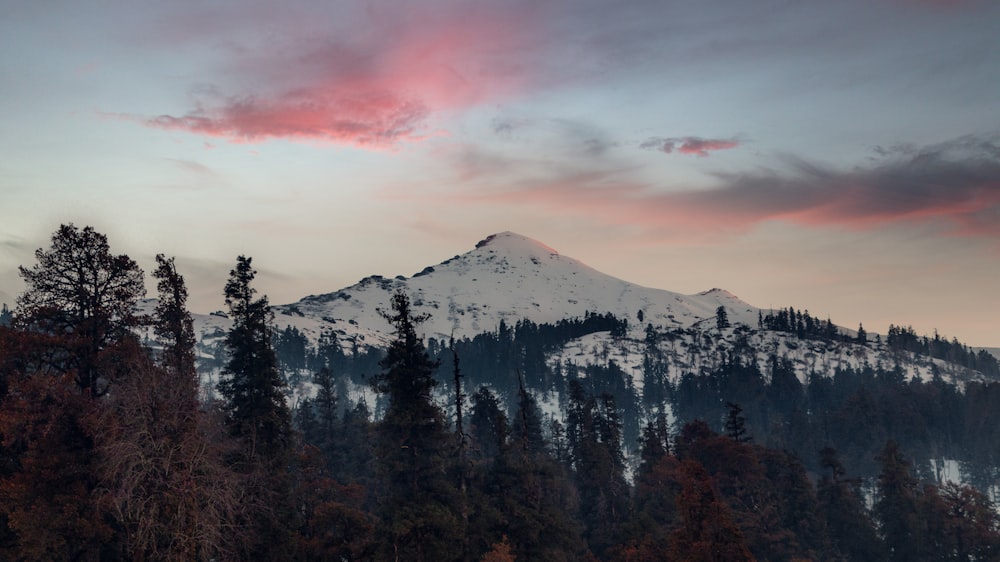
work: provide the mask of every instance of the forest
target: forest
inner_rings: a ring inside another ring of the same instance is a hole
[[[894,365],[878,365],[798,379],[781,356],[762,366],[737,354],[709,374],[687,374],[671,383],[652,344],[643,357],[645,384],[640,392],[611,364],[596,366],[549,365],[545,353],[570,338],[599,331],[622,333],[624,321],[600,313],[550,326],[524,322],[470,339],[423,342],[409,296],[398,292],[382,314],[393,335],[387,350],[346,353],[330,333],[313,348],[295,330],[275,328],[268,298],[255,290],[252,258],[239,256],[222,291],[233,327],[225,335],[219,383],[207,397],[200,390],[194,329],[184,279],[172,258],[156,256],[157,306],[150,316],[138,313],[146,275],[129,256],[113,254],[103,233],[62,224],[31,266],[19,270],[27,288],[0,326],[0,558],[14,560],[485,560],[814,560],[1000,560],[1000,518],[991,497],[1000,464],[1000,383],[976,380],[959,387],[943,380],[907,380]],[[924,341],[904,329],[893,329],[893,344],[990,364],[956,342]],[[928,468],[928,460],[960,461],[969,484],[941,483]],[[350,402],[340,389],[350,377],[372,386],[378,403]],[[316,394],[291,401],[290,388],[306,372]],[[538,397],[554,391],[560,396],[560,415],[544,415]],[[776,316],[765,329],[797,330]],[[670,334],[646,330],[651,342]],[[152,329],[153,339],[140,338],[141,328]],[[805,330],[803,336],[824,337],[818,329]]]

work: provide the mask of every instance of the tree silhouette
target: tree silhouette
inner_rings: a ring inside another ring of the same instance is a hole
[[[80,229],[71,224],[63,224],[53,235],[50,250],[39,249],[34,253],[38,263],[30,269],[21,266],[19,270],[27,288],[17,300],[16,316],[22,326],[59,336],[67,347],[64,370],[74,370],[77,386],[96,398],[107,392],[107,373],[101,364],[101,354],[109,345],[131,335],[129,330],[141,322],[136,312],[138,299],[146,295],[142,271],[128,255],[112,255],[106,236],[88,226]]]

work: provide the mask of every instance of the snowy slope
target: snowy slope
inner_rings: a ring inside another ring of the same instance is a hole
[[[939,360],[901,356],[882,345],[859,346],[840,343],[803,342],[787,334],[757,331],[759,310],[721,288],[690,295],[636,285],[600,272],[537,241],[510,231],[488,236],[468,252],[428,267],[411,277],[386,278],[374,275],[339,291],[306,297],[294,303],[274,306],[276,327],[295,326],[315,343],[324,331],[335,332],[345,349],[352,345],[382,347],[390,340],[390,327],[378,310],[388,310],[392,295],[399,290],[410,296],[414,312],[430,316],[419,328],[425,338],[472,337],[482,332],[495,331],[502,321],[511,326],[523,318],[538,323],[555,323],[563,319],[584,317],[586,313],[611,314],[630,323],[629,337],[616,339],[606,333],[594,334],[570,343],[549,360],[579,364],[604,363],[610,357],[632,374],[639,370],[646,324],[651,324],[660,333],[690,329],[686,335],[672,337],[664,352],[670,359],[671,376],[713,369],[740,334],[756,351],[758,364],[764,364],[773,352],[793,359],[800,379],[810,372],[832,372],[838,367],[859,368],[866,363],[890,365],[902,360],[911,376],[930,379],[932,368],[958,381],[970,375]],[[231,324],[224,314],[195,315],[195,327],[203,356],[213,353]],[[732,328],[716,332],[716,308],[725,307]],[[712,335],[714,352],[690,354],[685,349],[705,346],[705,334]],[[853,334],[853,330],[838,328],[844,333]]]
[[[350,287],[331,293],[309,296],[295,303],[274,307],[278,327],[293,325],[314,337],[325,328],[357,337],[366,343],[376,344],[383,340],[387,325],[377,312],[388,308],[392,294],[401,289],[410,296],[415,312],[429,314],[430,318],[422,327],[425,336],[446,339],[453,334],[459,337],[495,330],[502,320],[512,324],[523,318],[539,323],[552,323],[565,318],[583,317],[587,313],[610,313],[629,320],[633,330],[640,330],[648,323],[665,327],[687,327],[715,320],[715,310],[721,305],[726,307],[730,322],[756,325],[758,310],[724,290],[714,289],[693,296],[639,286],[602,273],[539,242],[511,232],[493,235],[478,243],[473,250],[427,268],[409,278],[369,277]],[[643,312],[643,323],[637,320],[639,311]]]

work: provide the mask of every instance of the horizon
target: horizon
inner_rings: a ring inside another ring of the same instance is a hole
[[[221,310],[224,281],[240,253],[254,258],[260,292],[277,305],[346,287],[369,275],[407,276],[468,250],[492,232],[516,231],[607,274],[638,285],[689,294],[722,287],[756,308],[802,308],[846,328],[884,334],[891,322],[979,347],[1000,347],[1000,122],[996,122],[1000,5],[990,2],[913,0],[732,4],[717,2],[471,2],[456,0],[286,3],[221,1],[210,7],[186,0],[150,7],[112,0],[96,8],[65,1],[16,5],[0,9],[0,73],[12,78],[0,94],[0,147],[6,158],[0,165],[0,300],[13,308],[22,287],[16,266],[30,267],[59,224],[91,225],[149,273],[156,253],[174,256],[188,283],[193,312]]]
[[[275,301],[265,289],[258,290],[260,294],[267,296],[272,307],[293,304],[307,297],[338,292],[351,287],[370,277],[396,278],[403,277],[409,280],[422,273],[422,269],[409,274],[386,274],[372,273],[340,287],[295,296],[290,300]],[[817,315],[806,306],[789,305],[769,307],[746,301],[739,295],[733,293],[726,288],[717,286],[692,292],[683,293],[663,287],[654,287],[637,284],[600,269],[592,268],[602,274],[609,275],[626,282],[648,288],[673,292],[688,296],[693,296],[721,290],[751,306],[763,311],[785,309],[791,306],[802,312]],[[543,249],[574,260],[586,267],[592,267],[588,264],[547,245],[542,241],[511,231],[504,231],[490,234],[454,257],[476,250],[486,241],[503,234],[509,234],[525,239]],[[203,304],[214,303],[207,306],[189,305],[190,311],[195,314],[207,315],[225,309],[220,292],[219,296],[203,295],[200,300]],[[278,273],[262,271],[255,262],[254,266],[258,271],[258,286],[266,287],[270,284],[280,285],[282,276]],[[140,265],[146,274],[147,293],[145,299],[156,299],[155,283],[149,274],[153,268]],[[961,343],[980,349],[987,349],[1000,358],[1000,346],[972,344],[959,338]],[[852,332],[857,329],[848,323],[831,319],[838,326]],[[883,336],[887,334],[889,323],[885,329],[865,329],[870,335],[879,334]],[[912,327],[912,325],[902,322],[889,322],[899,327]],[[939,330],[927,333],[917,330],[917,336],[931,336]],[[436,266],[452,258],[449,257],[423,267]],[[12,310],[16,307],[14,302],[8,303],[1,297],[0,302],[9,305]],[[953,336],[948,334],[940,333],[943,338],[950,341]],[[112,244],[112,253],[117,253]],[[601,314],[609,311],[594,311]],[[0,290],[0,295],[5,294]]]

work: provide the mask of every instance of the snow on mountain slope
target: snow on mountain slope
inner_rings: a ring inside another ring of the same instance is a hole
[[[640,330],[648,323],[664,327],[686,327],[715,320],[716,308],[721,305],[726,308],[730,322],[756,325],[758,310],[724,290],[714,289],[693,296],[639,286],[602,273],[539,242],[513,232],[504,232],[484,238],[473,250],[425,269],[409,278],[368,277],[356,284],[336,292],[305,297],[298,302],[274,307],[277,327],[292,325],[315,338],[324,328],[357,337],[368,344],[384,343],[388,326],[377,310],[388,310],[391,296],[399,289],[409,295],[415,312],[429,314],[430,318],[422,327],[425,336],[446,339],[452,335],[462,337],[495,330],[502,320],[512,325],[522,318],[538,323],[553,323],[565,318],[583,317],[587,312],[603,314],[609,312],[620,318],[628,319],[633,330]],[[643,322],[637,321],[641,310]]]

